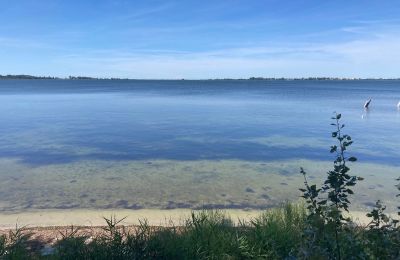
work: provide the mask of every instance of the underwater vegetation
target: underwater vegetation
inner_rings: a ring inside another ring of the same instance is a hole
[[[343,132],[344,126],[341,122],[341,114],[334,114],[332,125],[334,129],[332,136],[337,143],[329,148],[335,156],[332,169],[327,172],[325,181],[319,186],[310,183],[305,169],[301,168],[300,172],[304,177],[304,188],[301,188],[303,203],[286,203],[276,208],[269,209],[250,221],[240,221],[236,224],[227,214],[220,210],[211,210],[193,211],[190,217],[186,219],[183,225],[164,227],[152,227],[144,219],[139,225],[129,229],[121,225],[122,220],[115,217],[105,218],[105,225],[99,233],[89,235],[79,232],[79,228],[72,227],[61,233],[61,238],[48,250],[43,250],[46,245],[42,242],[31,238],[29,230],[17,227],[8,234],[0,236],[0,255],[2,259],[261,259],[400,259],[400,232],[399,219],[385,213],[386,208],[383,202],[378,200],[371,212],[366,215],[370,220],[369,224],[363,225],[352,221],[347,214],[351,205],[351,198],[354,194],[353,188],[364,179],[351,173],[350,165],[358,160],[347,153],[353,142],[351,137]],[[245,191],[249,193],[254,192],[250,187]],[[400,184],[395,185],[400,193]]]

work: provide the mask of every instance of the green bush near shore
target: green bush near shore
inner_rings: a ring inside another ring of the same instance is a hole
[[[400,259],[400,231],[399,220],[392,218],[385,213],[385,207],[381,201],[377,201],[373,210],[366,215],[371,219],[369,225],[360,225],[345,216],[351,203],[349,199],[353,194],[352,188],[361,178],[350,174],[349,164],[358,159],[347,155],[347,151],[353,142],[350,136],[342,133],[344,125],[340,123],[341,114],[335,114],[333,125],[335,129],[331,136],[337,140],[337,145],[331,146],[331,153],[336,154],[332,170],[328,171],[326,180],[320,188],[313,184],[309,184],[305,170],[301,169],[305,182],[305,188],[301,189],[305,204],[287,203],[278,208],[270,209],[249,221],[240,220],[236,225],[224,211],[214,210],[194,211],[184,224],[176,227],[150,227],[146,221],[142,221],[139,226],[129,230],[120,225],[122,220],[114,217],[107,219],[103,231],[94,237],[87,237],[79,234],[78,230],[72,227],[61,234],[62,238],[44,255],[42,246],[23,229],[16,228],[7,235],[0,236],[0,259],[7,259],[209,259]],[[400,190],[400,184],[396,187]]]

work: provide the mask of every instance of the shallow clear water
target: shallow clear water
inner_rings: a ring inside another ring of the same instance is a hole
[[[319,170],[321,179],[326,171],[311,162],[322,163],[333,160],[328,148],[334,141],[330,136],[333,111],[342,113],[346,132],[356,139],[351,151],[359,160],[365,174],[375,175],[365,169],[387,169],[380,197],[394,194],[389,187],[400,167],[400,111],[395,107],[400,99],[400,81],[118,81],[2,80],[0,84],[0,199],[0,208],[6,210],[77,207],[93,208],[110,207],[199,207],[203,205],[215,205],[223,207],[266,207],[286,198],[275,194],[281,189],[293,189],[302,185],[301,179],[297,182],[299,162],[309,165],[310,170]],[[367,112],[363,108],[364,101],[372,97],[371,107]],[[366,184],[367,196],[380,187],[370,188],[372,184]],[[277,182],[268,186],[272,174],[276,174]],[[288,175],[296,179],[290,186],[286,179]],[[266,169],[248,170],[259,164]],[[240,173],[229,173],[228,169],[241,169]],[[260,182],[267,183],[259,187],[255,188]],[[252,184],[245,182],[254,177]]]

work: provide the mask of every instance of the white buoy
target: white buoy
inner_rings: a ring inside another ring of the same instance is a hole
[[[364,107],[364,108],[368,109],[370,104],[372,100],[371,98],[365,102]]]

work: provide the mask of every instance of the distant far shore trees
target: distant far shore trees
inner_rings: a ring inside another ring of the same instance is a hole
[[[298,78],[280,77],[250,77],[248,78],[230,78],[198,79],[201,80],[248,80],[255,81],[253,80],[278,81],[344,81],[367,80],[400,80],[400,78],[352,78],[330,77],[302,77]],[[44,76],[36,76],[23,74],[17,75],[13,75],[7,74],[9,75],[0,75],[0,80],[5,79],[26,79],[33,80],[37,79],[56,80],[139,80],[141,79],[127,78],[121,78],[113,77],[109,78],[103,77],[104,78],[99,77],[79,76],[70,76],[63,78],[64,77]],[[163,80],[161,79],[152,79],[155,80]],[[172,79],[164,79],[167,80],[174,80]],[[187,80],[185,79],[179,79],[182,80]]]

